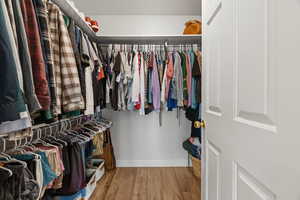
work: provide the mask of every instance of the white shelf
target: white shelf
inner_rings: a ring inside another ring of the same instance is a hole
[[[97,36],[93,31],[80,16],[77,10],[76,10],[65,0],[52,0],[52,2],[56,4],[62,11],[66,16],[70,17],[81,30],[88,35],[89,38],[93,41],[100,44],[157,44],[163,44],[166,42],[169,44],[201,44],[201,35],[165,35],[143,36],[134,36],[136,35],[130,36]]]

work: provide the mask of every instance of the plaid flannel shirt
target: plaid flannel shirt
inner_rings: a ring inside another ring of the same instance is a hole
[[[21,0],[21,7],[23,15],[24,24],[27,36],[30,53],[32,64],[32,68],[35,88],[38,99],[41,105],[43,110],[48,110],[50,107],[50,98],[47,78],[46,77],[45,64],[42,52],[41,41],[40,37],[39,28],[37,22],[35,11],[32,0]]]
[[[45,60],[45,62],[47,66],[47,75],[48,83],[51,99],[51,103],[50,108],[54,115],[56,115],[56,99],[55,78],[53,61],[53,57],[51,49],[50,38],[47,9],[46,2],[43,0],[34,0],[33,2],[35,7],[37,18],[39,25],[40,34],[42,42],[43,52]]]
[[[79,78],[76,62],[73,50],[71,41],[62,14],[60,10],[57,6],[50,2],[48,2],[47,5],[48,11],[49,23],[51,42],[51,48],[53,52],[54,69],[55,73],[56,86],[57,102],[56,113],[61,114],[63,110],[63,112],[68,112],[76,110],[84,109],[84,101],[82,96]]]

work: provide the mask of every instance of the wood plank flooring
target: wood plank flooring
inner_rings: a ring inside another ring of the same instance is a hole
[[[90,200],[200,200],[201,195],[200,186],[200,181],[194,177],[190,168],[119,168],[110,172],[109,172],[98,182],[96,190]]]

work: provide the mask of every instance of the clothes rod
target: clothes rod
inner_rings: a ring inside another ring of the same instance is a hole
[[[201,35],[197,35],[187,36],[183,35],[185,36],[129,36],[125,37],[113,36],[98,36],[97,41],[98,45],[105,44],[158,44],[162,45],[166,43],[171,45],[192,44],[196,44],[201,45]]]
[[[23,136],[14,137],[14,139],[9,139],[9,136],[0,135],[0,153],[3,152],[9,151],[15,149],[20,146],[24,146],[26,144],[30,143],[35,140],[36,140],[41,137],[49,136],[53,136],[62,131],[69,129],[74,128],[74,126],[78,126],[79,124],[84,123],[93,119],[94,115],[81,115],[76,117],[64,119],[61,120],[50,124],[45,124],[40,126],[36,126],[32,127],[32,132],[31,134],[27,134]]]

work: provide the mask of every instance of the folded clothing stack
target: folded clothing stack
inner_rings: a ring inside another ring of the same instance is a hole
[[[196,158],[201,159],[201,145],[199,139],[200,138],[191,138],[193,137],[190,138],[183,142],[183,148],[191,155]]]

